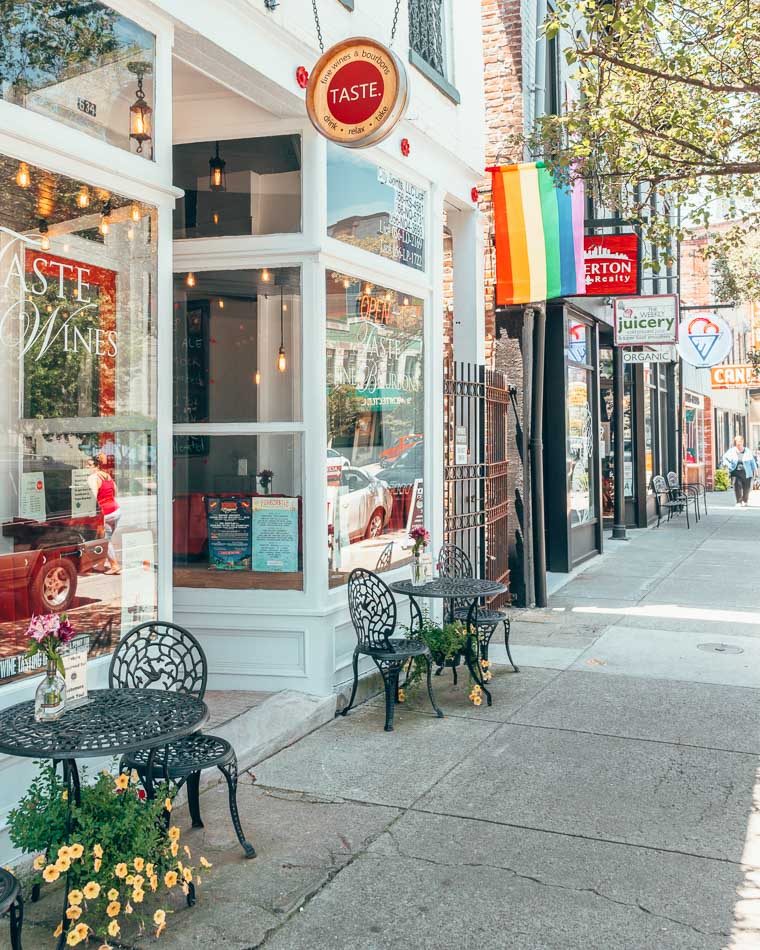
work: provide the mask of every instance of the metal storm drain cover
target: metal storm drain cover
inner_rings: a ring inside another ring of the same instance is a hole
[[[698,645],[698,649],[708,652],[711,652],[727,654],[742,654],[744,650],[736,646],[723,643],[704,643]]]

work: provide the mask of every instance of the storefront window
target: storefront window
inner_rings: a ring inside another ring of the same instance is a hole
[[[0,41],[0,95],[6,100],[88,133],[110,144],[136,152],[148,158],[153,158],[153,74],[155,62],[155,36],[102,3],[67,0],[10,0],[3,4],[3,29]]]
[[[31,614],[67,612],[77,634],[90,635],[90,656],[113,650],[122,631],[156,613],[156,424],[155,209],[30,165],[30,187],[8,184],[0,213],[0,518],[0,683],[39,670],[23,659]],[[85,188],[109,208],[106,216],[78,207],[77,198]],[[0,157],[1,180],[13,183],[19,162]]]
[[[600,423],[603,516],[611,519],[614,515],[615,470],[614,465],[616,443],[614,400],[614,373],[613,368],[614,350],[610,347],[602,347],[600,351]],[[633,367],[626,364],[624,368],[624,490],[626,499],[634,496],[632,419],[632,403],[631,398],[633,374]]]
[[[685,392],[685,424],[684,428],[685,440],[685,460],[687,464],[701,464],[704,460],[704,414],[703,401],[701,395]]]
[[[184,196],[177,201],[174,219],[174,238],[185,238],[294,233],[301,231],[301,141],[298,135],[277,136],[176,145],[173,150],[175,184],[184,190]]]
[[[351,570],[360,567],[383,571],[410,560],[409,530],[412,524],[424,523],[423,491],[424,447],[423,300],[343,274],[327,272],[327,415],[328,551],[331,587],[345,582]]]
[[[566,326],[565,352],[567,368],[567,458],[568,502],[571,525],[585,524],[596,516],[594,474],[595,442],[597,435],[594,431],[593,414],[593,368],[592,333],[589,325],[569,317]]]
[[[301,301],[300,270],[296,268],[265,269],[185,273],[176,275],[174,285],[174,423],[288,422],[301,420]]]
[[[645,468],[647,491],[651,492],[651,481],[654,474],[654,424],[656,400],[656,392],[652,370],[645,364],[643,368],[644,380],[644,433],[645,455]]]
[[[425,192],[386,169],[374,164],[344,148],[328,143],[327,194],[328,236],[421,271],[425,271]]]
[[[176,587],[199,588],[298,590],[303,589],[303,481],[302,438],[299,434],[223,435],[219,436],[174,435],[174,490],[173,513],[174,583]]]

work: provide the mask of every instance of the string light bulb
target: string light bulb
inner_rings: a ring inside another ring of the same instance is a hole
[[[212,218],[214,225],[218,225],[219,223],[219,214],[216,212],[214,212]]]
[[[219,309],[224,309],[225,305],[224,301],[223,299],[219,299],[218,304]]]
[[[257,369],[255,373],[254,379],[257,386],[260,385],[261,379],[261,375],[260,370]]]
[[[40,233],[40,246],[42,250],[47,251],[50,249],[50,239],[48,235],[48,224],[46,219],[43,218],[39,220],[38,229]]]
[[[350,285],[350,280],[346,276],[343,280],[343,285],[344,289],[349,289]]]
[[[193,272],[188,272],[186,279],[186,285],[191,288],[195,287],[196,283],[196,278]]]
[[[22,161],[19,165],[15,179],[16,183],[19,187],[24,189],[29,188],[31,181],[30,172],[27,163]]]
[[[287,368],[286,354],[283,346],[281,346],[279,350],[278,357],[277,367],[280,373],[285,373]]]
[[[284,345],[284,316],[285,306],[283,296],[283,289],[281,285],[280,291],[281,313],[280,312],[281,336],[281,340],[278,353],[277,368],[280,373],[285,373],[287,368],[287,363]]]
[[[261,274],[261,278],[263,282],[270,282],[271,278],[270,272],[264,267]]]
[[[82,186],[77,196],[77,206],[81,209],[86,209],[90,203],[90,194],[87,185],[82,185]]]
[[[99,226],[99,230],[102,235],[105,236],[109,233],[111,220],[110,219],[112,209],[110,200],[104,203],[101,216],[101,220]]]
[[[135,202],[131,204],[130,214],[131,220],[135,223],[139,223],[141,216],[141,212],[139,204]]]

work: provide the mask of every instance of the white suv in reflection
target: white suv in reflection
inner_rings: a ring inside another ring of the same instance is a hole
[[[393,503],[392,494],[388,487],[360,469],[349,467],[345,467],[341,474],[339,487],[329,488],[330,502],[330,522],[341,534],[347,531],[350,541],[379,537],[390,522]],[[334,505],[338,505],[338,515],[340,526],[335,524]]]

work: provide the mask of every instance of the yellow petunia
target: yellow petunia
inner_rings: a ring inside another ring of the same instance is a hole
[[[176,841],[173,841],[170,846],[170,852],[173,858],[178,856],[179,847]]]
[[[129,915],[133,913],[133,909],[130,902],[128,900],[127,902],[124,909],[125,914]]]
[[[95,844],[93,848],[93,853],[94,857],[102,859],[103,855],[103,849],[99,844]]]
[[[398,691],[398,702],[401,703],[405,703],[406,697],[405,690],[401,688]]]
[[[164,808],[167,812],[171,812],[173,807],[172,802],[170,798],[166,797],[165,800],[164,804]]]
[[[478,695],[473,701],[473,702],[475,706],[479,706],[482,704],[482,700]]]
[[[167,888],[171,888],[175,887],[177,883],[178,879],[177,873],[174,871],[168,871],[165,875],[164,881]]]
[[[75,889],[69,892],[68,899],[70,905],[80,905],[82,902],[84,896],[81,890]]]
[[[62,933],[63,927],[62,922],[59,922],[59,923],[56,929],[53,934],[54,937],[60,937],[61,933]]]
[[[116,778],[115,783],[115,788],[122,791],[127,789],[129,785],[129,777],[126,773],[122,773]]]
[[[205,868],[210,868],[213,866],[211,862],[208,861],[205,857],[201,856],[200,861],[201,865]]]
[[[166,918],[166,913],[164,909],[159,909],[155,911],[153,916],[153,920],[156,925],[159,926],[165,922]]]
[[[108,917],[112,918],[117,917],[121,910],[121,906],[119,902],[114,900],[110,902],[106,909],[106,913]]]
[[[155,892],[158,886],[158,879],[157,875],[153,874],[150,878],[150,886],[152,891]]]
[[[103,944],[97,949],[100,950],[112,950],[111,946],[107,944]]]
[[[33,863],[33,867],[35,871],[40,871],[44,869],[46,865],[46,859],[44,855],[38,855],[35,859]]]
[[[148,877],[152,876],[154,872],[154,866],[152,863],[148,862],[145,866],[145,872]]]
[[[59,857],[55,863],[55,868],[61,873],[68,871],[71,865],[71,861],[69,857]]]
[[[119,891],[113,888],[108,891],[107,896],[108,900],[112,902],[118,900],[119,896]]]
[[[192,857],[191,851],[189,847],[187,845],[183,845],[183,850],[188,858],[191,859]]]
[[[75,844],[70,847],[70,858],[77,860],[83,856],[84,850],[83,846],[80,844]]]
[[[79,919],[81,917],[82,911],[81,907],[77,906],[71,906],[66,910],[66,915],[67,919],[74,921]]]
[[[60,876],[60,872],[55,865],[48,865],[43,872],[43,879],[48,883],[52,883],[56,881]]]
[[[79,924],[71,931],[70,931],[67,937],[67,944],[71,946],[75,946],[87,939],[89,932],[89,927],[84,924]]]
[[[157,928],[156,933],[156,937],[159,938],[162,932],[165,928],[166,924],[162,922]]]
[[[136,770],[134,768],[131,772],[130,777],[131,781],[133,784],[137,784],[139,780],[139,776]]]
[[[140,874],[134,876],[133,884],[136,889],[138,889],[143,885],[145,878]]]
[[[59,858],[71,858],[71,853],[69,846],[63,846],[58,849],[57,856]]]
[[[128,874],[125,879],[126,884],[131,886],[134,882],[135,879],[133,874]]]
[[[136,903],[142,903],[144,898],[144,890],[140,888],[136,888],[132,894],[132,900]]]
[[[134,859],[133,865],[136,871],[141,872],[143,871],[145,866],[145,862],[142,857],[138,857]]]
[[[102,860],[99,858],[95,858],[94,861],[94,870],[96,873],[100,871],[102,864]]]
[[[112,920],[108,926],[108,932],[109,936],[114,937],[118,937],[120,932],[120,926],[116,920]]]
[[[128,868],[125,862],[121,862],[115,867],[114,872],[117,877],[122,879],[126,877],[128,873]]]
[[[68,792],[69,791],[65,790],[62,793],[62,799],[64,802],[68,801]]]
[[[181,834],[180,829],[176,826],[171,826],[168,831],[168,836],[171,841],[179,841],[180,835]]]
[[[183,871],[183,876],[185,881],[189,883],[192,882],[193,875],[191,869],[186,867]]]
[[[89,900],[96,899],[99,895],[102,887],[96,882],[90,881],[92,882],[87,883],[83,889],[83,894],[85,898]]]

